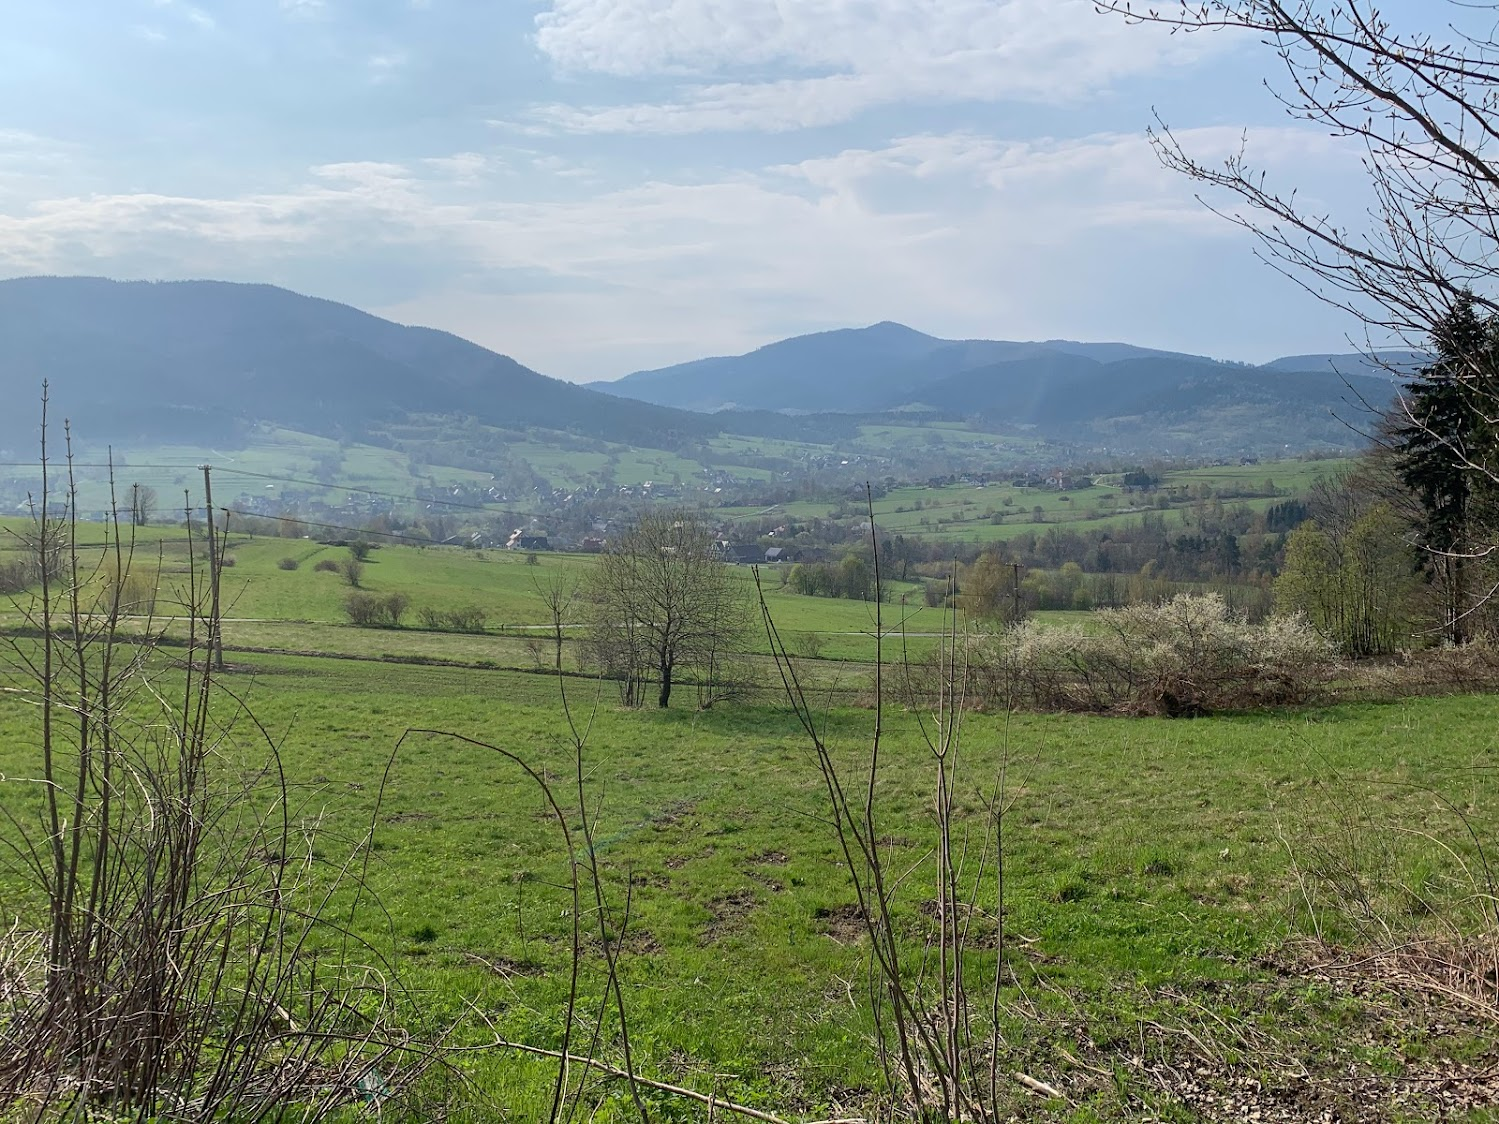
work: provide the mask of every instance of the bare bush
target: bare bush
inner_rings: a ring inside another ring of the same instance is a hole
[[[357,591],[349,594],[345,599],[345,610],[352,624],[358,627],[377,628],[397,628],[409,602],[407,595],[397,592],[381,595],[366,591]]]
[[[403,1001],[389,986],[384,957],[330,918],[329,904],[360,868],[361,844],[332,875],[313,874],[319,809],[293,807],[275,743],[222,680],[212,652],[219,625],[218,530],[207,524],[207,563],[190,535],[187,576],[177,611],[187,622],[186,651],[164,659],[138,631],[123,632],[132,550],[118,514],[105,529],[109,579],[98,602],[97,553],[79,546],[72,464],[59,496],[53,496],[43,413],[42,483],[28,534],[42,555],[65,559],[58,573],[43,566],[34,595],[21,606],[26,627],[5,639],[9,690],[31,703],[34,756],[26,777],[4,777],[7,835],[0,868],[21,914],[0,945],[0,1118],[29,1120],[192,1121],[320,1120],[338,1112],[355,1118],[404,1092],[432,1057],[399,1028]]]
[[[279,560],[277,564],[278,569],[285,571],[296,571],[299,567],[299,563],[297,559],[290,557],[286,557]]]
[[[1011,797],[1007,787],[1008,745],[1002,747],[995,772],[981,776],[976,810],[966,816],[957,797],[957,776],[971,769],[961,734],[967,699],[967,648],[954,611],[946,613],[936,656],[932,711],[921,727],[930,761],[931,806],[937,845],[915,864],[894,869],[880,830],[884,683],[880,600],[876,597],[874,719],[867,752],[852,770],[841,766],[830,747],[762,593],[760,604],[770,647],[789,702],[814,752],[826,793],[825,809],[855,901],[852,908],[869,943],[868,992],[875,1047],[892,1102],[882,1119],[990,1123],[1016,1118],[1007,1103],[1012,1082],[1047,1097],[1061,1096],[1053,1086],[1004,1064],[1002,984],[1006,968],[1005,809]],[[912,938],[895,920],[901,891],[919,893],[932,925]],[[990,935],[995,956],[990,968],[971,955],[981,929]],[[873,580],[880,585],[878,557]]]
[[[447,610],[441,610],[430,607],[423,607],[419,612],[423,627],[430,631],[441,631],[465,633],[481,633],[485,631],[488,614],[481,608],[475,605]]]
[[[314,572],[340,572],[341,567],[338,560],[328,558],[324,558],[317,561],[314,565]]]

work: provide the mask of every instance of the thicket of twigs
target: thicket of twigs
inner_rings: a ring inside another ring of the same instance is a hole
[[[133,531],[117,517],[108,525],[105,551],[80,548],[71,453],[61,473],[49,462],[44,412],[42,481],[21,546],[34,563],[37,586],[12,601],[26,625],[6,635],[4,692],[34,711],[31,775],[4,778],[2,875],[16,922],[0,941],[0,1114],[37,1121],[96,1118],[119,1121],[314,1120],[336,1113],[375,1113],[407,1096],[437,1055],[405,1031],[411,1011],[378,951],[356,940],[333,898],[359,903],[365,840],[355,841],[331,868],[315,858],[320,809],[296,804],[295,791],[281,772],[276,742],[246,709],[219,653],[219,527],[200,518],[188,536],[189,561],[178,588],[142,592],[132,572]],[[187,627],[186,647],[158,648],[159,613],[165,604]]]

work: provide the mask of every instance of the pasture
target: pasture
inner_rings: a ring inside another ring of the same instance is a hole
[[[705,710],[621,711],[610,684],[538,671],[528,636],[547,620],[532,581],[553,571],[581,575],[590,559],[387,546],[372,553],[360,584],[438,607],[485,606],[490,628],[480,635],[352,628],[341,622],[347,583],[314,563],[348,553],[308,541],[234,537],[227,552],[228,684],[270,735],[320,864],[331,864],[373,825],[368,899],[353,917],[358,936],[383,952],[422,1012],[422,1029],[474,1047],[494,1037],[555,1049],[567,991],[569,905],[563,844],[535,786],[502,754],[451,737],[402,735],[414,727],[445,731],[514,752],[552,782],[575,833],[588,816],[615,925],[635,1065],[645,1075],[798,1120],[873,1113],[880,1090],[865,983],[870,956],[814,754],[783,699],[768,687]],[[1027,1120],[1340,1119],[1493,1119],[1494,1024],[1476,1001],[1405,989],[1400,979],[1353,969],[1372,932],[1350,903],[1350,885],[1388,931],[1436,934],[1484,897],[1485,847],[1499,821],[1495,699],[1457,696],[1180,720],[970,713],[964,720],[954,784],[961,831],[975,848],[998,783],[1003,782],[1004,910],[984,909],[968,954],[976,971],[993,970],[1001,925],[1005,962],[999,1009],[1005,1065],[1061,1092],[1049,1100],[1012,1081],[1004,1095]],[[874,807],[881,855],[900,879],[893,918],[915,972],[931,952],[934,844],[931,718],[887,702]],[[818,720],[848,783],[862,787],[874,715],[867,705],[873,651],[871,605],[797,596],[768,577],[767,600],[782,630],[823,638],[812,678]],[[463,1055],[455,1120],[532,1120],[545,1111],[552,1063],[493,1046]],[[0,792],[13,825],[35,825],[36,719],[22,667],[12,658],[0,673]],[[169,530],[151,530],[140,561],[159,559],[164,585],[187,578],[187,559]],[[599,1081],[587,1105],[592,1120],[633,1119],[623,1085]],[[704,1107],[650,1092],[652,1119],[706,1120]],[[241,722],[225,757],[255,762],[268,748]],[[595,947],[583,976],[583,1010],[597,1012],[604,987]],[[33,908],[10,872],[0,883],[0,909],[14,918]],[[575,758],[561,691],[590,732]],[[601,1054],[618,1063],[617,1025],[604,1018]],[[912,610],[910,633],[940,630],[934,612]],[[754,641],[762,682],[772,683],[763,641]],[[170,647],[153,674],[171,676]],[[826,693],[842,677],[859,691]]]

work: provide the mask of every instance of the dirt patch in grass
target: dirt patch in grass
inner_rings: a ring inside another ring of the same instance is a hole
[[[715,853],[715,848],[709,845],[693,853],[672,855],[665,860],[666,867],[670,870],[678,870],[685,866],[688,862],[709,857]]]
[[[814,912],[814,920],[817,930],[840,944],[854,944],[866,935],[866,928],[861,910],[856,903],[841,906],[820,908]]]
[[[530,961],[518,960],[500,955],[465,951],[462,955],[465,960],[483,967],[502,978],[527,977],[543,976],[545,970],[542,966]]]
[[[789,861],[788,855],[782,851],[770,850],[749,856],[747,861],[752,864],[783,866]]]
[[[747,889],[741,889],[712,899],[707,905],[710,915],[710,920],[701,933],[700,939],[702,944],[710,944],[722,939],[743,928],[746,920],[759,906],[759,900],[753,892]]]
[[[658,830],[664,830],[684,822],[696,810],[696,800],[680,800],[672,803],[650,819],[651,825]]]
[[[385,819],[386,824],[398,824],[416,822],[429,821],[435,818],[432,814],[419,811],[411,811],[392,814]]]
[[[749,877],[775,893],[783,893],[786,888],[785,883],[779,879],[763,871],[757,870],[750,870],[746,872]]]

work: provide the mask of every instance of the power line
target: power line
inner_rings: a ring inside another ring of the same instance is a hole
[[[436,505],[488,514],[514,515],[513,510],[452,500],[395,493],[369,488],[257,472],[225,466],[211,465],[212,470],[219,475],[233,475],[256,479],[359,494],[416,504]],[[130,464],[125,469],[192,471],[200,470],[203,465],[167,464]],[[105,463],[75,463],[70,467],[85,469],[113,469],[119,471],[122,466]],[[23,467],[40,469],[44,466],[39,462],[0,462],[0,467]],[[67,467],[60,462],[53,462],[51,467]]]
[[[197,471],[202,468],[202,463],[190,464],[116,464],[108,462],[97,463],[76,461],[71,464],[71,468],[94,469],[112,469],[117,472],[134,469]],[[20,467],[41,469],[47,467],[62,471],[70,466],[65,459],[48,460],[45,465],[39,461],[15,462],[0,462],[0,467]]]
[[[391,531],[383,531],[308,520],[286,516],[267,516],[259,513],[249,512],[222,506],[219,510],[229,514],[247,518],[268,519],[319,529],[346,532],[350,537],[371,536],[425,545],[450,546],[463,545],[455,542]],[[232,527],[228,533],[233,533]]]
[[[279,476],[228,467],[212,466],[215,473],[241,476],[284,483],[291,483],[327,489],[336,490],[416,503],[433,504],[463,509],[491,513],[492,509],[483,505],[468,504],[463,502],[398,494],[362,487],[331,484],[284,476]]]

